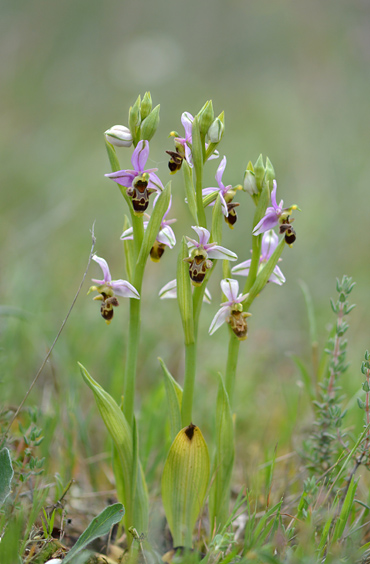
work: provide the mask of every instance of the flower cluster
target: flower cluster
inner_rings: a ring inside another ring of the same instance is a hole
[[[217,170],[215,177],[219,187],[209,187],[202,190],[203,199],[211,195],[215,196],[219,195],[221,203],[222,214],[225,216],[225,220],[232,229],[237,220],[237,215],[235,209],[241,204],[232,202],[232,201],[237,191],[231,185],[225,186],[222,181],[222,177],[227,164],[226,156],[224,156]],[[209,203],[210,206],[214,205],[214,200]]]
[[[221,288],[227,300],[221,304],[220,308],[213,319],[209,331],[210,336],[224,323],[228,323],[232,330],[239,340],[245,340],[247,337],[247,325],[246,320],[251,314],[243,311],[243,307],[242,303],[248,296],[248,294],[238,294],[239,290],[239,285],[237,281],[229,278],[221,280]]]
[[[169,206],[162,219],[160,229],[156,238],[156,240],[150,252],[150,257],[153,262],[158,262],[162,256],[167,245],[171,249],[176,245],[176,237],[170,225],[177,221],[176,219],[165,220],[170,210],[172,203],[172,197],[171,197]],[[122,240],[133,240],[133,227],[130,227],[123,232],[120,238]],[[149,223],[150,216],[147,214],[143,214],[148,218],[143,223],[144,230],[146,230]]]
[[[103,280],[93,279],[91,280],[98,285],[91,286],[88,292],[96,291],[100,294],[93,299],[98,300],[102,302],[101,307],[101,314],[108,325],[111,322],[114,312],[113,308],[119,305],[116,295],[129,298],[140,299],[140,295],[139,294],[132,284],[122,279],[112,280],[109,268],[107,262],[102,258],[95,255],[91,258],[101,267],[103,274]]]
[[[205,228],[197,226],[192,226],[192,229],[198,234],[199,242],[194,239],[187,237],[190,256],[184,260],[189,263],[189,271],[190,277],[194,285],[201,285],[204,279],[208,269],[212,268],[212,259],[216,259],[237,260],[237,255],[231,251],[217,244],[216,242],[208,243],[210,236],[210,232]]]
[[[261,255],[259,261],[259,273],[270,258],[278,245],[278,237],[272,229],[263,233],[261,248]],[[232,268],[230,273],[242,276],[248,276],[252,259],[248,259]],[[276,284],[281,285],[286,281],[285,277],[278,265],[276,265],[268,281]]]
[[[278,225],[280,225],[279,232],[284,235],[286,243],[291,247],[296,239],[296,235],[295,231],[291,225],[292,220],[290,217],[293,210],[299,209],[297,205],[293,205],[287,208],[283,208],[283,200],[281,200],[279,204],[277,204],[276,197],[277,185],[276,180],[273,180],[273,189],[271,193],[271,200],[272,206],[266,209],[266,213],[259,223],[257,224],[253,230],[253,235],[257,236],[258,235],[272,229]]]
[[[126,193],[132,200],[133,208],[137,215],[142,215],[147,208],[149,203],[149,196],[155,192],[160,193],[163,189],[163,185],[155,172],[159,169],[155,168],[145,170],[145,165],[149,156],[149,142],[141,140],[138,144],[134,151],[131,159],[133,170],[122,170],[104,175],[120,185],[127,188]]]

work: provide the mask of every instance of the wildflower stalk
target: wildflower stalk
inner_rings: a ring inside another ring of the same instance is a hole
[[[129,329],[128,336],[127,353],[125,367],[124,390],[123,411],[131,429],[133,424],[135,386],[138,352],[140,338],[141,320],[141,300],[130,300]],[[141,283],[140,285],[140,289],[138,289],[139,293],[141,292]]]
[[[235,383],[236,373],[238,361],[238,357],[240,344],[240,340],[236,336],[230,328],[230,335],[228,349],[228,354],[226,367],[225,380],[225,386],[228,396],[231,407],[233,404],[233,400]]]
[[[199,122],[197,117],[195,117],[193,122],[192,131],[192,153],[196,178],[196,183],[195,187],[196,193],[196,197],[197,211],[199,226],[207,227],[205,211],[204,211],[202,191],[203,185],[203,153],[202,142],[199,127]]]
[[[243,293],[249,292],[253,285],[255,281],[257,276],[261,251],[262,235],[252,236],[252,256],[249,273],[246,282]],[[256,209],[253,222],[253,229],[257,225],[263,216],[266,210],[268,204],[269,198],[269,192],[268,185],[265,185],[260,195]]]
[[[131,199],[126,195],[127,188],[117,184],[118,187],[128,206],[130,213],[133,230],[134,238],[133,236],[134,244],[134,259],[136,263],[136,261],[140,251],[144,235],[143,218],[136,215],[135,214],[131,203]],[[118,172],[121,168],[114,147],[106,139],[105,143],[112,171],[113,172]]]
[[[194,388],[196,369],[197,343],[194,341],[185,345],[185,374],[183,394],[182,399],[181,418],[183,427],[188,426],[192,421],[192,412],[194,392]]]

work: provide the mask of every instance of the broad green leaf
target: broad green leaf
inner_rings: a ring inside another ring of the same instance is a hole
[[[164,468],[162,478],[162,497],[164,509],[173,538],[174,546],[184,546],[188,548],[192,548],[192,533],[198,516],[202,508],[206,493],[209,480],[209,469],[210,471],[208,448],[199,428],[192,424],[180,431],[176,437],[170,449]]]
[[[171,183],[170,181],[160,195],[155,206],[144,234],[140,252],[137,261],[135,272],[135,278],[140,275],[140,278],[151,249],[159,232],[163,217],[168,208],[171,194]]]
[[[133,495],[134,489],[134,484],[132,480],[132,472],[134,464],[134,450],[132,433],[127,421],[121,409],[110,395],[93,379],[82,365],[78,362],[84,380],[93,392],[100,414],[107,429],[113,440],[115,448],[114,460],[115,472],[117,478],[119,474],[119,485],[116,490],[123,495],[122,501],[125,507],[125,515],[124,519],[126,528],[133,526],[142,532],[147,532],[148,520],[148,503],[147,498],[145,501],[146,486],[142,483],[143,476],[140,464],[137,471],[136,496]],[[119,468],[116,467],[119,460]]]
[[[120,503],[116,503],[106,508],[95,518],[92,521],[85,531],[82,534],[74,545],[64,558],[63,563],[67,564],[68,562],[72,562],[72,559],[90,543],[94,540],[109,533],[112,526],[117,523],[123,518],[125,511],[123,505]]]
[[[234,444],[234,432],[232,416],[228,395],[221,376],[219,373],[219,383],[216,412],[216,439],[215,452],[212,469],[212,483],[209,496],[209,508],[211,528],[212,531],[216,522],[216,531],[221,524],[222,527],[230,514],[228,510],[230,491],[230,484],[234,460],[235,451]]]
[[[193,183],[192,174],[192,170],[186,160],[184,158],[182,165],[183,175],[185,187],[186,196],[188,205],[189,206],[189,210],[196,225],[198,225],[197,209],[196,202],[195,191]]]
[[[4,502],[11,492],[11,483],[14,473],[11,459],[10,454],[8,449],[4,447],[0,452],[0,507]]]
[[[162,368],[164,379],[169,415],[171,434],[171,439],[174,440],[174,439],[181,428],[181,410],[182,396],[183,392],[181,387],[172,376],[166,366],[163,360],[159,357],[159,361]]]
[[[188,256],[188,248],[185,237],[183,237],[181,250],[178,257],[177,272],[177,299],[183,326],[185,345],[194,342],[193,302],[191,287],[191,282],[189,272],[189,265],[185,260]]]

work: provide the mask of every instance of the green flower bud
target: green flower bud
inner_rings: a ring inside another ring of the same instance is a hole
[[[146,92],[141,103],[140,107],[141,115],[141,119],[144,120],[150,113],[152,109],[152,101],[150,92]]]
[[[130,130],[132,133],[135,146],[139,140],[137,137],[137,132],[141,122],[141,113],[140,109],[141,99],[139,95],[134,105],[130,107],[129,112],[129,116],[128,121]]]
[[[114,125],[106,131],[104,134],[108,142],[117,147],[131,147],[133,140],[131,132],[127,127],[120,125]]]
[[[212,101],[207,101],[202,108],[198,114],[200,133],[204,135],[207,133],[211,125],[214,120],[214,114]]]
[[[247,167],[247,168],[244,175],[243,186],[243,190],[247,192],[252,196],[257,194],[259,193],[256,180],[255,173]],[[250,163],[249,162],[248,167]]]
[[[210,142],[213,143],[219,143],[221,140],[223,135],[224,129],[224,125],[222,121],[218,118],[216,118],[213,122],[208,130],[207,134]]]
[[[160,105],[157,105],[143,121],[142,121],[140,129],[140,139],[150,141],[154,135],[158,127],[159,123],[159,117]]]
[[[273,180],[275,180],[275,173],[274,168],[271,162],[267,156],[266,159],[265,176],[265,180],[269,182],[270,189],[272,186]]]
[[[262,154],[261,153],[254,165],[254,169],[255,175],[258,191],[262,191],[262,186],[265,176],[265,167],[264,167]]]

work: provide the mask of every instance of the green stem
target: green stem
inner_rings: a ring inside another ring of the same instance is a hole
[[[196,356],[197,352],[196,342],[185,344],[185,376],[181,412],[182,424],[184,427],[189,425],[192,421],[192,411],[194,391],[194,387],[196,368]]]
[[[140,335],[141,318],[140,314],[141,306],[141,300],[134,299],[130,299],[129,330],[126,363],[125,368],[124,391],[123,411],[130,426],[132,427],[133,423],[134,407],[135,385],[137,365],[137,360]]]
[[[261,249],[262,235],[257,236],[253,236],[252,241],[252,257],[251,261],[250,268],[244,289],[244,293],[248,293],[255,281],[257,276],[259,264]]]
[[[197,212],[199,225],[203,227],[207,228],[207,225],[205,212],[203,202],[202,192],[203,182],[202,176],[203,170],[201,170],[196,173],[196,192]]]
[[[234,392],[236,374],[240,342],[233,332],[230,329],[230,335],[226,368],[225,383],[225,387],[228,394],[230,405],[232,409]]]

